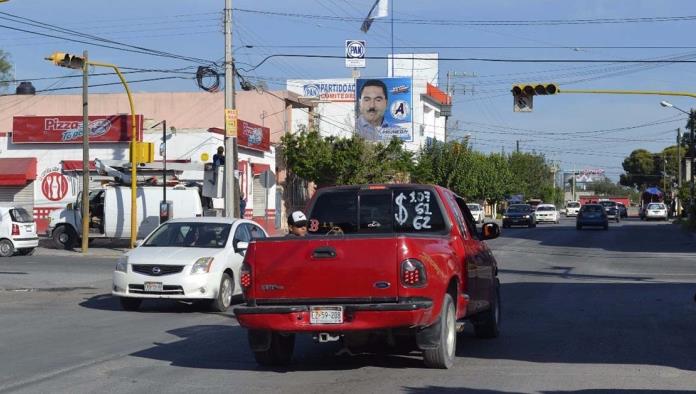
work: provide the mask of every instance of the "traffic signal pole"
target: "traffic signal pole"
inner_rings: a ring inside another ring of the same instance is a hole
[[[89,137],[91,133],[88,116],[88,74],[89,70],[88,57],[88,53],[86,49],[83,53],[84,62],[82,67],[83,75],[82,97],[83,99],[83,125],[82,129],[83,135],[83,157],[82,202],[82,230],[81,249],[83,254],[87,254],[89,242],[89,223],[90,219],[89,194],[89,176],[90,172],[89,163]]]

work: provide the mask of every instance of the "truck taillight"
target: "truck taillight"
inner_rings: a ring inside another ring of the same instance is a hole
[[[427,277],[425,268],[424,264],[420,261],[415,259],[406,259],[401,264],[401,281],[403,286],[408,287],[421,287],[425,285],[427,281]]]
[[[248,290],[251,286],[252,282],[252,276],[250,267],[246,264],[243,264],[240,270],[240,283],[243,291],[244,291]]]
[[[12,230],[11,235],[15,236],[16,235],[20,235],[20,233],[19,226],[16,224],[12,224]]]

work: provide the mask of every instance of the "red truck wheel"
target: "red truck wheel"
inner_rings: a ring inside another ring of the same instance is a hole
[[[288,335],[272,332],[268,349],[260,351],[254,351],[255,358],[258,364],[262,366],[279,366],[288,365],[291,361],[294,350],[295,340],[295,334],[286,334]],[[248,335],[252,335],[251,329]]]
[[[500,324],[500,315],[501,311],[500,300],[500,285],[498,280],[496,280],[496,287],[493,293],[493,298],[491,301],[491,308],[488,310],[480,313],[473,322],[475,335],[480,338],[495,338],[499,336]]]
[[[439,343],[437,347],[430,349],[424,349],[423,352],[425,365],[430,368],[447,369],[453,366],[456,347],[456,313],[453,301],[449,294],[445,294],[438,324],[440,331]]]

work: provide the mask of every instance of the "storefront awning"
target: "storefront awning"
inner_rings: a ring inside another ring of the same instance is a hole
[[[31,181],[36,180],[37,170],[36,172],[37,158],[0,158],[0,186],[24,186]]]
[[[270,170],[270,166],[269,164],[255,163],[251,163],[252,174],[255,175],[259,175],[266,171],[266,170]]]
[[[62,162],[63,170],[66,171],[82,171],[83,169],[83,161],[81,160],[63,160]],[[94,161],[89,161],[89,170],[92,171],[96,171],[96,166]]]

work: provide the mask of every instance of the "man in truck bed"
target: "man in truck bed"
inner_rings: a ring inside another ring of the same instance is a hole
[[[425,364],[430,367],[450,368],[454,360],[458,321],[471,320],[477,336],[487,338],[496,337],[499,331],[500,299],[497,263],[483,240],[497,237],[500,231],[495,223],[487,223],[478,231],[464,200],[449,190],[437,185],[376,185],[333,187],[319,190],[308,206],[308,235],[304,237],[258,239],[249,245],[239,278],[247,303],[233,309],[240,324],[248,329],[249,343],[257,361],[263,365],[288,364],[292,357],[296,334],[312,334],[318,342],[342,341],[348,349],[362,349],[377,341],[413,343],[423,352]]]

